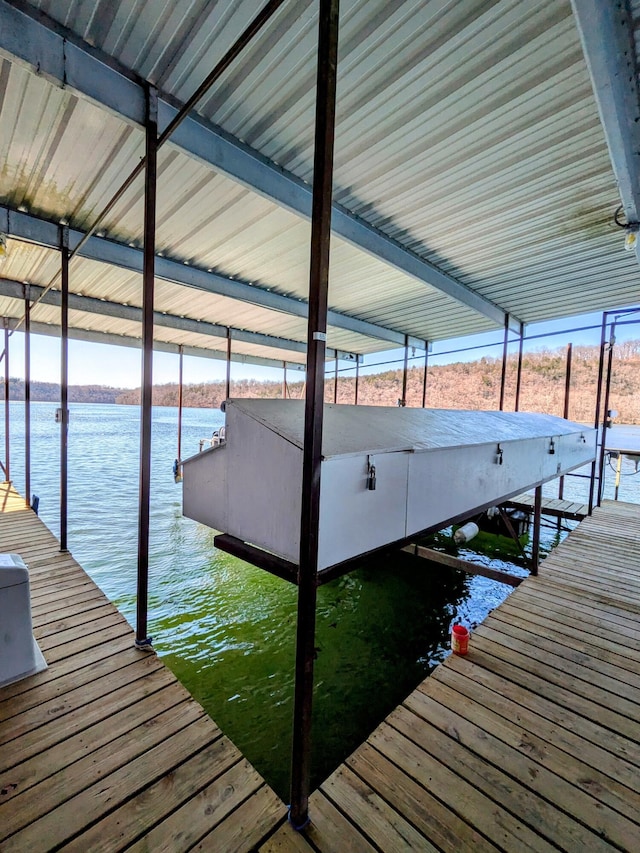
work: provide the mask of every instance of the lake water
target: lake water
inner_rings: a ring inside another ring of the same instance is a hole
[[[295,587],[213,548],[214,532],[181,516],[181,486],[174,483],[171,467],[177,452],[177,409],[155,408],[153,418],[149,631],[163,660],[282,797],[288,796],[296,603]],[[509,592],[510,588],[486,579],[430,567],[404,554],[376,560],[319,589],[314,727],[314,782],[318,783],[365,738],[377,724],[448,652],[449,631],[453,620],[475,627]],[[69,548],[78,561],[131,622],[135,622],[138,482],[139,413],[137,407],[72,404],[69,437]],[[40,516],[56,535],[59,531],[59,427],[54,423],[55,404],[37,403],[32,404],[32,492],[40,497]],[[183,414],[183,457],[196,453],[200,440],[223,422],[221,412],[187,408]],[[12,478],[16,488],[23,493],[23,404],[11,402]],[[640,502],[640,475],[633,476],[635,464],[625,459],[620,499]],[[564,496],[584,499],[587,482],[568,478]],[[461,554],[497,567],[508,567],[501,554]],[[554,524],[543,531],[543,550],[558,540]],[[608,471],[606,496],[612,496],[614,472]]]

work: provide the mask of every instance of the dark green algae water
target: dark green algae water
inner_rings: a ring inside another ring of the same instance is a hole
[[[155,409],[153,427],[149,626],[157,651],[174,673],[279,794],[288,798],[296,605],[295,587],[213,548],[214,532],[181,516],[181,489],[173,481],[171,468],[176,452],[176,409]],[[315,682],[313,783],[318,785],[449,652],[450,624],[459,620],[473,629],[511,590],[503,584],[437,567],[399,552],[369,561],[350,574],[320,588],[318,597]],[[139,415],[136,407],[92,405],[72,405],[69,444],[70,463],[69,546],[74,555],[133,625],[135,618]],[[55,405],[33,404],[33,491],[41,497],[40,514],[54,533],[58,533],[58,429],[53,420]],[[184,411],[183,456],[197,451],[198,441],[222,421],[220,413],[202,410]],[[17,489],[22,490],[22,405],[12,402],[12,474]],[[510,568],[500,544],[491,539],[484,554],[460,553],[495,567]],[[555,531],[546,531],[543,546],[550,547],[556,540]]]

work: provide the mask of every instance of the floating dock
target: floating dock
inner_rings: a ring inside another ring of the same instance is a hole
[[[130,850],[175,853],[196,848],[214,851],[250,851],[260,845],[285,818],[286,807],[155,654],[134,649],[134,631],[68,552],[60,553],[57,540],[14,490],[0,484],[0,552],[19,552],[29,566],[34,633],[49,665],[46,671],[0,689],[0,851],[111,851]]]
[[[590,851],[638,851],[640,833],[640,505],[607,502],[586,520],[541,564],[539,577],[529,577],[472,633],[468,657],[451,656],[420,685],[328,779],[310,798],[309,844],[284,825],[261,849],[261,853],[359,851]]]
[[[557,518],[579,521],[581,521],[588,516],[588,505],[581,503],[556,498],[556,499],[542,497],[541,514]],[[525,493],[514,497],[510,500],[505,501],[506,506],[521,510],[531,514],[534,511],[535,499],[534,495]]]

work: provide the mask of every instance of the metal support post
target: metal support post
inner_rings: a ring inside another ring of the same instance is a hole
[[[523,352],[524,330],[524,323],[520,323],[520,330],[517,369],[515,402],[514,410],[519,412],[522,374]]]
[[[568,419],[569,415],[571,382],[572,364],[572,343],[568,343],[567,348],[567,352],[565,378],[565,387],[563,411],[563,418]],[[564,476],[560,476],[559,483],[558,498],[562,500],[564,491]],[[559,517],[558,524],[560,526],[561,519]]]
[[[403,366],[402,385],[402,392],[401,397],[397,404],[401,407],[406,407],[407,402],[406,398],[408,371],[408,353],[409,343],[408,345],[409,336],[405,334],[405,337]]]
[[[287,366],[286,361],[283,361],[283,371],[282,394],[282,398],[286,400],[287,394]]]
[[[508,313],[505,317],[504,329],[503,352],[502,359],[501,380],[500,389],[499,410],[504,411],[505,394],[508,350],[509,322],[509,316]]]
[[[531,575],[538,575],[539,562],[541,521],[542,493],[542,486],[536,486],[534,496],[534,516],[533,535],[531,565]]]
[[[183,397],[183,345],[179,345],[179,371],[178,394],[178,414],[177,437],[177,457],[175,467],[175,478],[177,483],[182,480],[182,471],[181,466],[182,460],[181,455],[182,433]]]
[[[609,407],[613,357],[613,351],[615,340],[615,322],[611,326],[610,340],[608,344],[607,366],[606,373],[604,399],[604,403],[602,415],[602,424],[598,479],[597,505],[600,506],[603,498],[604,488],[604,475],[606,452],[606,435],[609,424]]]
[[[4,469],[6,482],[11,483],[10,464],[10,409],[9,405],[10,389],[9,358],[9,322],[7,317],[3,318],[4,332],[4,360],[5,364],[4,387],[4,403],[5,425],[5,464]]]
[[[358,406],[359,386],[359,361],[356,361],[355,389],[355,395],[354,404]]]
[[[325,360],[332,187],[339,10],[339,0],[319,0],[318,54],[312,219],[307,366],[303,463],[300,562],[299,566],[292,754],[291,801],[289,820],[296,829],[302,829],[308,822],[308,803],[311,773],[311,735],[317,587],[318,547]]]
[[[594,419],[594,426],[597,431],[600,425],[600,412],[602,396],[602,383],[604,371],[604,364],[606,341],[606,335],[607,313],[605,312],[602,319],[600,351],[596,391],[596,401]],[[595,487],[597,464],[595,459],[591,466],[591,474],[588,505],[588,511],[591,515],[594,505]]]
[[[68,231],[65,227],[62,231],[61,250],[61,377],[60,432],[60,552],[67,552],[68,514],[68,429],[69,421],[68,398],[68,318],[69,296],[69,262]]]
[[[227,326],[227,337],[226,360],[226,371],[225,394],[225,400],[228,400],[230,396],[231,384],[231,329]]]
[[[157,134],[157,91],[149,86],[147,93],[147,105],[144,212],[143,309],[142,340],[143,344],[142,361],[142,394],[140,456],[137,594],[136,646],[142,649],[150,647],[152,640],[147,631],[148,601],[149,538],[151,453],[153,369],[153,334],[155,235],[156,223]]]
[[[424,363],[423,376],[422,399],[422,408],[426,407],[427,392],[428,374],[429,342],[425,340],[425,352]]]
[[[31,370],[30,347],[30,302],[29,287],[25,286],[24,358],[25,390],[24,404],[25,426],[25,501],[27,506],[31,506],[31,418],[30,413],[31,391]]]
[[[333,401],[337,405],[338,397],[338,352],[339,351],[335,350],[335,356],[334,379],[334,397]]]

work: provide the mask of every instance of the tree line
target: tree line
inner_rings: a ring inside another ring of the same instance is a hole
[[[468,409],[498,409],[502,368],[502,358],[484,357],[474,361],[430,365],[428,370],[426,405],[439,408]],[[526,353],[523,358],[520,398],[520,410],[562,415],[564,408],[566,365],[566,348],[558,348]],[[619,343],[614,347],[610,407],[619,411],[618,422],[640,424],[640,340]],[[575,346],[573,350],[569,419],[589,423],[593,418],[596,393],[599,346]],[[402,389],[402,369],[395,369],[359,376],[358,403],[364,405],[397,405]],[[139,405],[140,389],[129,390],[94,385],[70,386],[69,395],[71,402],[91,402]],[[225,397],[225,384],[222,380],[184,385],[183,405],[196,408],[218,408]],[[277,398],[283,395],[283,381],[263,381],[255,379],[243,379],[231,382],[231,396]],[[423,368],[414,366],[408,370],[406,401],[408,406],[421,406],[423,390]],[[505,410],[513,410],[515,403],[517,367],[517,354],[510,354],[507,364],[505,394]],[[354,403],[356,371],[351,367],[349,372],[339,373],[337,399],[339,403]],[[158,406],[176,406],[178,401],[178,385],[173,383],[153,386],[153,403]],[[32,383],[32,400],[59,401],[59,387],[56,383]],[[301,398],[305,392],[302,380],[287,383],[286,397]],[[24,399],[24,385],[16,378],[10,382],[10,399]],[[326,401],[334,400],[334,376],[327,375]]]

